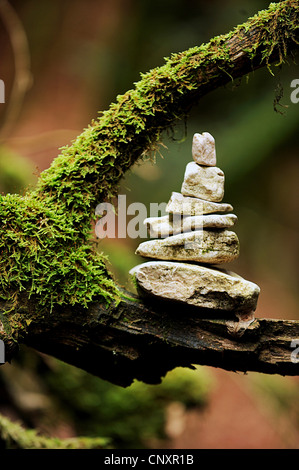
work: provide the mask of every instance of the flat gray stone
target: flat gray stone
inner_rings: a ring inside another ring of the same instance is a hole
[[[166,207],[166,212],[173,214],[181,214],[186,216],[190,215],[190,216],[221,212],[229,212],[233,211],[233,207],[229,204],[225,203],[219,203],[207,201],[199,198],[183,196],[181,193],[176,192],[172,192],[171,197]]]
[[[216,166],[216,158],[215,141],[213,136],[209,132],[205,132],[201,134],[196,132],[193,137],[192,148],[192,155],[195,162],[200,165],[212,166]]]
[[[151,238],[163,238],[181,233],[210,228],[216,228],[221,229],[233,227],[237,220],[237,216],[233,214],[212,214],[196,216],[182,216],[179,214],[174,214],[170,216],[168,215],[161,217],[152,217],[144,219],[144,224],[146,225],[148,232]]]
[[[239,241],[237,236],[234,232],[227,230],[197,230],[199,231],[185,233],[168,237],[164,239],[159,239],[146,241],[140,244],[136,250],[136,254],[145,257],[163,260],[170,260],[193,261],[204,263],[213,263],[217,264],[230,262],[237,258],[239,254]]]
[[[242,319],[250,318],[250,314],[255,311],[260,290],[260,288],[255,284],[242,278],[234,273],[192,264],[160,261],[153,261],[136,266],[129,272],[136,280],[140,288],[142,293],[148,296],[176,301],[197,307],[233,313]]]
[[[221,202],[224,195],[224,174],[222,170],[217,167],[200,166],[194,162],[191,162],[187,164],[185,172],[184,179],[181,189],[181,193],[186,196],[191,196],[214,202]]]

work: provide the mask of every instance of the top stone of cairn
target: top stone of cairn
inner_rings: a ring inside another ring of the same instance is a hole
[[[195,162],[200,165],[209,166],[216,166],[216,158],[215,141],[212,135],[206,131],[201,134],[196,132],[193,137],[192,148],[192,155]]]

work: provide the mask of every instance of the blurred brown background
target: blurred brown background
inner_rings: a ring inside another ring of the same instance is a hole
[[[162,64],[164,57],[207,41],[213,36],[225,33],[268,5],[266,1],[136,0],[45,0],[41,2],[14,0],[0,3],[1,78],[5,83],[6,104],[0,104],[0,189],[4,192],[20,192],[34,184],[40,172],[49,166],[61,147],[68,144],[118,95],[133,87],[140,73]],[[273,66],[274,76],[265,68],[204,97],[192,111],[186,123],[182,122],[164,136],[163,160],[158,155],[156,165],[146,163],[133,169],[123,182],[120,194],[127,194],[127,202],[167,202],[172,191],[179,191],[186,165],[191,159],[191,143],[194,132],[209,131],[216,139],[217,165],[226,173],[225,202],[231,203],[239,219],[236,229],[241,245],[241,255],[230,269],[260,285],[261,293],[256,314],[260,317],[299,319],[298,271],[299,251],[298,237],[299,223],[299,141],[298,136],[299,106],[290,101],[291,81],[299,76],[298,66],[291,60],[281,68]],[[129,392],[85,375],[53,360],[29,351],[22,351],[16,364],[3,366],[0,371],[0,411],[28,427],[35,427],[45,434],[63,437],[81,434],[109,436],[119,447],[156,445],[180,448],[299,448],[298,379],[258,374],[234,374],[211,368],[200,368],[194,373],[205,391],[188,405],[191,384],[187,381],[187,388],[157,404],[157,395],[141,385]],[[104,240],[100,246],[109,255],[112,269],[119,282],[128,288],[128,270],[140,262],[134,251],[140,240]],[[142,430],[142,416],[150,401],[154,410],[163,410],[151,429]],[[142,388],[144,396],[133,413],[126,406]],[[62,413],[68,393],[79,394],[82,399],[71,400],[68,411]],[[97,413],[104,403],[111,411],[109,417]],[[128,443],[122,427],[133,432]],[[274,102],[279,95],[281,100],[275,113]],[[184,372],[175,377],[176,387]],[[136,421],[127,420],[130,413]]]

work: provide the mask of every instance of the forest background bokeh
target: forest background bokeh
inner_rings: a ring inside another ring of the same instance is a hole
[[[267,1],[135,0],[45,0],[41,2],[15,0],[9,2],[20,21],[2,11],[0,21],[1,60],[0,77],[5,83],[6,104],[0,104],[0,189],[4,192],[21,192],[34,184],[40,172],[49,166],[61,147],[68,144],[120,94],[133,87],[140,73],[163,64],[164,57],[207,41],[214,36],[225,33],[268,5]],[[297,379],[251,373],[247,375],[230,373],[201,366],[195,371],[179,369],[169,374],[161,386],[148,386],[138,383],[127,389],[117,387],[57,361],[23,348],[12,365],[6,365],[0,368],[0,411],[5,415],[45,434],[63,437],[82,435],[109,437],[111,445],[122,447],[164,446],[182,448],[282,448],[299,447],[299,413],[298,398],[299,383]],[[179,191],[186,165],[191,159],[191,143],[194,132],[208,131],[215,137],[218,165],[226,174],[225,201],[232,204],[239,220],[236,229],[241,245],[241,257],[229,268],[262,287],[256,316],[299,320],[298,268],[299,264],[299,192],[298,188],[299,172],[299,105],[291,102],[291,81],[299,78],[298,66],[291,60],[282,67],[272,67],[273,74],[265,68],[213,92],[196,104],[185,122],[180,122],[165,134],[155,164],[148,162],[134,168],[125,178],[118,193],[127,195],[127,204],[137,201],[145,204],[167,202],[172,191]],[[142,260],[133,253],[141,239],[105,239],[98,247],[109,255],[110,267],[119,283],[130,288],[127,271]],[[22,89],[26,84],[30,85],[23,96]]]

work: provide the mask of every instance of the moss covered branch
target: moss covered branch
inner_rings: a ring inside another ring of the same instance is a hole
[[[299,321],[256,319],[247,329],[236,331],[234,318],[223,320],[220,312],[207,311],[176,303],[163,302],[155,303],[143,303],[135,299],[135,301],[124,300],[108,309],[102,304],[92,302],[86,312],[81,306],[69,308],[59,306],[52,311],[51,322],[46,318],[40,318],[32,321],[22,342],[41,352],[48,354],[111,382],[123,386],[129,386],[135,379],[150,383],[157,384],[168,371],[179,366],[192,368],[192,364],[214,366],[233,371],[256,371],[270,374],[299,375]]]
[[[289,0],[273,4],[227,34],[213,38],[209,43],[175,54],[165,60],[165,64],[142,75],[135,88],[122,95],[69,146],[64,148],[48,170],[42,173],[35,190],[23,196],[10,195],[0,196],[0,302],[0,336],[7,342],[23,340],[26,336],[30,324],[44,317],[50,321],[54,310],[61,306],[81,306],[88,308],[91,302],[99,301],[106,309],[122,300],[122,295],[107,271],[104,257],[94,251],[89,241],[91,220],[97,204],[113,195],[123,174],[148,151],[155,149],[161,138],[161,133],[170,126],[187,115],[192,105],[205,94],[260,67],[283,62],[288,55],[299,46],[299,1]],[[27,308],[28,302],[36,307]]]
[[[108,440],[104,438],[88,438],[82,437],[65,439],[51,438],[39,435],[35,430],[25,430],[20,424],[12,422],[0,414],[0,445],[2,450],[5,449],[96,449],[107,448]]]

